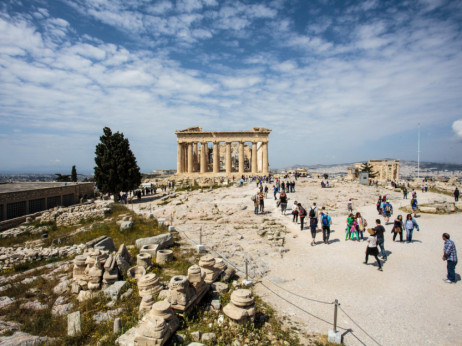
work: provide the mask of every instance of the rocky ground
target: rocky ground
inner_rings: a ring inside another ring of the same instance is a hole
[[[311,344],[318,334],[326,334],[332,326],[335,298],[339,301],[338,326],[347,345],[373,344],[388,345],[417,344],[458,344],[462,318],[457,308],[462,302],[458,284],[450,285],[442,281],[446,274],[445,263],[441,260],[443,244],[440,233],[449,232],[456,245],[462,244],[461,213],[462,205],[452,203],[452,197],[442,193],[418,193],[418,200],[426,212],[417,218],[421,231],[414,234],[414,242],[410,244],[393,243],[390,232],[393,224],[386,225],[387,231],[385,245],[389,256],[381,273],[372,261],[367,266],[363,264],[366,243],[344,241],[347,200],[352,198],[354,210],[361,212],[371,227],[378,216],[375,205],[378,195],[386,194],[394,207],[395,215],[404,214],[411,200],[403,200],[401,192],[390,187],[363,186],[356,183],[332,180],[330,189],[321,189],[319,180],[312,179],[298,179],[295,193],[289,193],[289,208],[296,199],[307,208],[314,202],[326,208],[333,219],[332,232],[329,246],[322,243],[322,234],[318,229],[316,246],[310,246],[311,235],[308,229],[300,230],[300,225],[293,222],[291,214],[282,215],[271,192],[265,200],[265,212],[256,216],[250,196],[257,191],[255,183],[238,186],[231,184],[215,189],[197,189],[144,197],[125,208],[112,206],[106,202],[58,209],[43,215],[35,226],[30,223],[2,233],[0,253],[0,336],[0,343],[15,344],[19,342],[59,344],[63,341],[92,343],[97,340],[113,343],[115,336],[107,337],[111,332],[113,319],[120,315],[124,328],[135,324],[140,297],[136,296],[136,284],[126,280],[135,298],[123,299],[115,305],[91,298],[89,302],[79,301],[73,287],[72,274],[72,257],[85,251],[89,241],[104,235],[112,237],[117,248],[123,243],[128,244],[134,256],[136,239],[152,235],[154,224],[157,232],[166,232],[167,228],[159,229],[157,221],[175,225],[183,246],[175,245],[174,252],[178,259],[172,267],[155,266],[152,271],[161,277],[164,286],[173,275],[181,274],[200,257],[189,250],[201,242],[213,256],[222,258],[244,278],[246,269],[254,284],[254,292],[274,308],[289,329],[291,335],[298,335],[304,344]],[[198,331],[215,333],[220,339],[251,344],[253,340],[272,340],[279,345],[290,336],[279,331],[276,315],[270,318],[271,327],[259,329],[259,335],[246,334],[240,339],[217,324],[217,316],[206,303],[202,313],[203,324],[184,325],[178,333],[188,340]],[[75,311],[82,312],[83,335],[78,339],[66,337],[67,315]],[[273,316],[265,306],[259,305],[264,317]],[[452,188],[444,186],[442,192]]]
[[[391,241],[391,222],[387,227],[385,246],[389,254],[382,273],[377,270],[373,260],[369,265],[363,265],[366,243],[345,241],[346,204],[351,197],[355,211],[360,211],[372,226],[378,216],[375,205],[378,195],[387,195],[394,207],[395,216],[405,213],[398,208],[408,206],[410,200],[403,200],[401,193],[389,187],[363,186],[352,182],[331,181],[333,188],[321,189],[319,180],[298,179],[295,193],[289,194],[289,207],[295,199],[308,208],[315,201],[319,207],[325,206],[333,220],[330,246],[322,243],[322,233],[318,230],[316,247],[310,246],[311,235],[308,229],[300,232],[300,226],[292,222],[291,214],[281,215],[271,193],[265,201],[265,214],[255,216],[250,196],[256,192],[255,184],[211,190],[202,190],[180,193],[173,198],[163,200],[149,199],[134,205],[135,211],[147,214],[152,212],[157,217],[171,219],[185,241],[191,244],[198,244],[202,232],[202,243],[228,260],[243,272],[248,259],[249,275],[256,280],[256,292],[280,313],[290,318],[302,332],[325,334],[332,326],[334,308],[331,302],[338,298],[340,307],[338,324],[346,344],[369,344],[400,345],[404,343],[421,344],[455,344],[460,341],[459,332],[462,328],[462,319],[458,307],[462,302],[459,287],[460,283],[453,285],[444,283],[442,279],[446,276],[446,263],[441,260],[443,244],[440,233],[449,232],[456,244],[462,244],[462,214],[457,212],[443,215],[421,213],[417,219],[421,232],[415,232],[413,244],[405,244]],[[419,203],[429,205],[451,202],[452,197],[442,194],[418,192]]]

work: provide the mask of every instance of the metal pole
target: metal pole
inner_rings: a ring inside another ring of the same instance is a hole
[[[245,263],[245,272],[246,280],[248,280],[248,261],[246,258]]]
[[[418,159],[417,172],[418,180],[420,180],[420,122],[418,125]]]
[[[173,213],[171,213],[171,220],[170,225],[173,226]]]
[[[333,330],[335,334],[337,332],[336,328],[337,330],[337,313],[338,305],[338,301],[336,298],[334,305],[335,303],[334,308],[334,319]]]
[[[199,244],[202,244],[202,226],[200,229],[200,237]]]

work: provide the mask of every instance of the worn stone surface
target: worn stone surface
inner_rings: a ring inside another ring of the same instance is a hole
[[[117,309],[100,312],[93,315],[93,319],[95,322],[99,324],[115,318],[116,316],[120,315],[123,311],[122,307]]]
[[[103,292],[104,295],[108,296],[111,300],[116,301],[120,295],[121,295],[122,291],[126,285],[126,281],[116,281],[115,283],[106,288]]]
[[[12,304],[15,300],[16,299],[12,298],[6,296],[2,296],[1,298],[0,296],[0,309]]]
[[[141,238],[136,240],[136,246],[139,250],[143,245],[157,244],[159,245],[159,249],[163,249],[172,245],[173,245],[173,238],[172,234],[168,233],[164,233],[166,234],[161,234],[157,236],[145,238]]]
[[[50,338],[31,335],[27,333],[16,331],[13,335],[9,336],[4,336],[0,337],[0,345],[5,346],[38,346],[43,344],[47,344],[47,342],[50,342],[54,339]]]
[[[81,318],[80,311],[75,311],[77,312],[70,313],[68,316],[68,334],[69,336],[73,336],[77,335],[81,333]]]

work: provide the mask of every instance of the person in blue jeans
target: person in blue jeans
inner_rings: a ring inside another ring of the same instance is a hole
[[[412,242],[413,230],[416,229],[418,230],[416,231],[420,231],[420,229],[416,221],[412,216],[411,214],[407,214],[406,220],[404,223],[404,224],[406,231],[406,241],[407,243],[411,243]]]
[[[455,268],[458,261],[456,248],[454,242],[450,240],[450,235],[447,233],[443,233],[442,238],[444,242],[444,248],[443,261],[447,261],[447,279],[442,279],[447,283],[455,283],[456,279],[455,274]]]
[[[387,257],[384,246],[384,237],[385,229],[381,224],[381,223],[380,219],[376,219],[376,226],[374,229],[375,232],[377,237],[377,246],[379,246],[381,250],[381,255],[383,259],[383,260],[387,260]]]

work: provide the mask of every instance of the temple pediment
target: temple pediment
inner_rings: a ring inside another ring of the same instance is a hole
[[[176,131],[175,133],[183,133],[196,132],[200,132],[202,131],[202,127],[192,127],[185,129]]]

